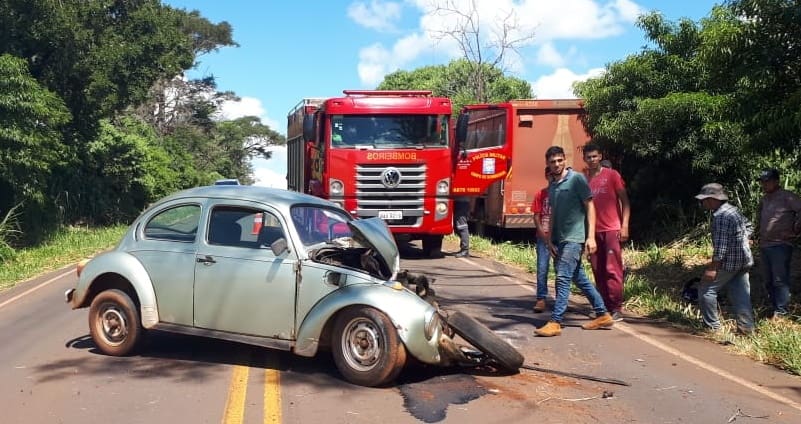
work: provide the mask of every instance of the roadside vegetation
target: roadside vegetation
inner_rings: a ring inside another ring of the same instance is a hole
[[[34,247],[18,249],[8,259],[0,258],[0,291],[7,289],[20,282],[41,274],[67,265],[74,264],[84,258],[116,245],[128,227],[122,224],[114,226],[90,228],[77,226],[65,227],[52,234],[46,241]],[[2,227],[0,227],[0,234],[2,234]],[[0,243],[0,249],[4,244]]]
[[[663,322],[728,346],[734,351],[801,376],[801,306],[798,301],[801,297],[801,288],[794,284],[790,317],[774,320],[768,319],[767,299],[758,262],[750,274],[752,297],[757,323],[757,330],[753,336],[736,336],[734,320],[724,321],[723,331],[714,334],[705,331],[697,306],[682,299],[682,290],[686,281],[700,275],[711,251],[711,242],[700,236],[697,240],[686,239],[663,246],[653,244],[644,247],[630,246],[624,250],[625,265],[630,268],[625,285],[625,300],[624,309],[630,314]],[[532,279],[536,278],[536,250],[533,244],[505,241],[498,241],[471,235],[471,251],[487,258],[520,268],[532,274]],[[801,261],[796,256],[793,266],[793,281],[798,282],[801,271]],[[454,236],[448,236],[448,243],[459,243]],[[552,269],[549,282],[553,283],[554,276]],[[721,318],[726,318],[725,311]]]

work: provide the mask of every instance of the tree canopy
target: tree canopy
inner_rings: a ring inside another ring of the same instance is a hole
[[[694,211],[692,197],[703,183],[714,181],[722,182],[746,209],[752,208],[759,194],[753,180],[760,167],[770,165],[785,169],[797,169],[799,138],[801,134],[801,79],[799,75],[799,43],[801,39],[801,12],[795,1],[778,0],[737,0],[715,7],[707,17],[698,22],[685,19],[670,22],[657,12],[639,17],[638,23],[650,44],[640,52],[608,65],[604,75],[576,84],[576,93],[584,99],[587,113],[586,124],[593,137],[619,165],[630,183],[636,221],[658,228],[661,223],[653,219],[677,220]]]
[[[524,80],[515,77],[507,76],[498,68],[487,64],[483,64],[484,92],[484,99],[478,99],[469,81],[473,76],[473,65],[466,59],[456,59],[445,65],[435,65],[427,66],[410,71],[400,70],[387,75],[377,88],[381,90],[398,90],[402,89],[425,90],[431,90],[435,95],[449,97],[453,103],[453,109],[456,114],[465,104],[480,103],[491,103],[507,101],[512,99],[531,98],[532,94],[530,84]]]
[[[15,207],[26,241],[36,241],[52,226],[79,221],[94,223],[127,221],[156,199],[175,190],[208,183],[222,177],[252,181],[249,159],[256,156],[269,158],[269,145],[284,144],[284,138],[254,117],[225,121],[218,117],[223,102],[238,99],[234,93],[217,91],[213,76],[194,80],[184,77],[201,56],[227,46],[237,47],[228,22],[212,23],[195,11],[172,8],[157,0],[94,0],[90,1],[0,0],[0,125],[0,219]]]

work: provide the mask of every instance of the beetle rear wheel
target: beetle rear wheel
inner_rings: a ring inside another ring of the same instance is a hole
[[[341,374],[349,381],[355,384],[366,386],[381,386],[393,381],[401,371],[406,361],[406,350],[389,318],[381,312],[373,308],[367,307],[356,307],[343,310],[335,321],[333,345],[334,360]]]
[[[136,306],[129,296],[121,290],[112,289],[101,292],[92,301],[89,312],[89,323],[90,333],[95,344],[103,353],[113,356],[124,356],[130,354],[136,347],[143,331]]]

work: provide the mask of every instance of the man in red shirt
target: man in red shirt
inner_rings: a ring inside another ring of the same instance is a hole
[[[546,308],[546,300],[548,293],[547,280],[551,256],[548,245],[551,209],[548,197],[548,186],[546,186],[535,195],[532,205],[532,211],[534,215],[534,222],[536,230],[536,254],[537,258],[536,271],[537,280],[536,301],[533,308],[534,312],[544,312]],[[545,177],[550,183],[551,179],[550,169],[547,166],[545,169]]]
[[[591,256],[590,260],[597,287],[604,301],[606,308],[611,312],[614,319],[619,321],[623,300],[623,268],[621,244],[629,240],[629,228],[630,206],[623,179],[618,172],[613,169],[601,166],[603,158],[599,145],[590,143],[583,147],[583,157],[587,167],[587,177],[595,205],[596,212],[595,238],[598,250]]]

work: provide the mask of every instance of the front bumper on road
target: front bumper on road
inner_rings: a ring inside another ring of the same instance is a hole
[[[75,290],[75,288],[71,288],[67,290],[66,290],[64,294],[66,303],[72,303],[73,297]]]

